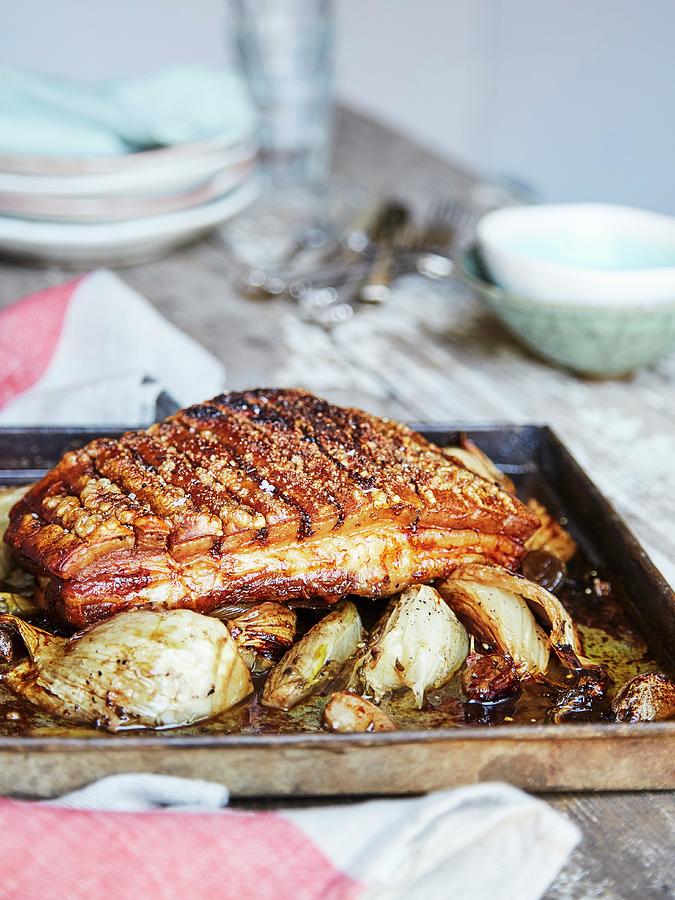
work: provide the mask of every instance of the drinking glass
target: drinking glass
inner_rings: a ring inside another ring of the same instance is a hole
[[[320,183],[326,176],[330,162],[334,125],[334,19],[333,0],[230,0],[232,11],[232,29],[237,57],[260,119],[260,156],[263,167],[274,183]]]

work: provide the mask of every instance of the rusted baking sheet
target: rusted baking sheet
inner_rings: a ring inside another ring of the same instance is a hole
[[[165,733],[61,737],[52,736],[0,737],[0,793],[49,797],[107,774],[134,770],[216,779],[226,783],[234,796],[405,794],[485,780],[503,780],[533,791],[675,789],[675,721],[635,725],[597,724],[467,726],[441,730],[349,735],[313,734],[212,735]],[[416,428],[439,445],[455,444],[462,430],[511,475],[526,493],[536,493],[556,515],[563,512],[587,562],[610,573],[653,653],[672,667],[675,648],[675,596],[624,523],[549,429],[535,426],[468,428],[421,425]],[[81,445],[101,430],[39,429],[0,429],[0,484],[33,480],[54,463],[66,449]]]

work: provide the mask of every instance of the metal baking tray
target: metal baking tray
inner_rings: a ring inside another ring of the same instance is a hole
[[[675,789],[675,721],[630,725],[608,723],[471,726],[439,730],[347,735],[322,733],[239,735],[143,733],[73,737],[37,736],[0,737],[0,794],[50,797],[102,776],[127,771],[145,771],[213,779],[227,784],[234,796],[367,795],[416,793],[484,780],[503,780],[532,791]],[[536,426],[468,427],[417,425],[417,430],[439,445],[456,444],[461,430],[477,442],[527,493],[534,493],[556,514],[565,515],[587,563],[608,572],[620,587],[628,609],[654,653],[672,667],[675,654],[675,596],[628,528],[550,429]],[[28,482],[42,475],[68,449],[82,445],[101,429],[0,429],[0,484]]]

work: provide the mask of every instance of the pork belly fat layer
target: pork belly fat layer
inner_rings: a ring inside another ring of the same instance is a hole
[[[302,391],[259,390],[224,394],[207,403],[185,409],[148,430],[127,433],[118,440],[101,438],[67,455],[13,507],[6,540],[46,582],[45,596],[59,617],[78,625],[110,614],[110,607],[157,603],[210,610],[226,599],[273,597],[280,600],[316,596],[331,601],[348,592],[370,596],[390,593],[423,578],[442,577],[470,556],[514,567],[537,520],[516,498],[468,471],[419,435],[397,423],[333,405]]]
[[[233,553],[225,560],[208,554],[180,564],[174,561],[168,564],[165,556],[144,558],[123,578],[113,573],[76,581],[53,579],[47,589],[46,604],[54,616],[80,626],[97,620],[115,610],[136,606],[185,607],[205,613],[232,602],[258,602],[272,598],[298,602],[322,600],[329,604],[348,594],[370,597],[383,597],[396,593],[413,583],[434,580],[460,564],[489,561],[499,565],[511,565],[519,552],[519,545],[503,535],[486,535],[479,539],[474,531],[445,532],[439,529],[420,529],[412,535],[408,529],[386,524],[359,530],[347,535],[337,534],[279,547],[268,545]]]

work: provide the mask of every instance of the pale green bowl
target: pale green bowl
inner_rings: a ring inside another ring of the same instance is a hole
[[[544,303],[507,293],[490,281],[482,266],[477,250],[474,246],[459,259],[458,273],[475,296],[498,317],[520,342],[540,356],[560,366],[584,375],[595,377],[620,377],[651,363],[668,352],[675,344],[675,296],[671,302],[647,305],[637,299],[634,306],[600,308],[596,305]]]

